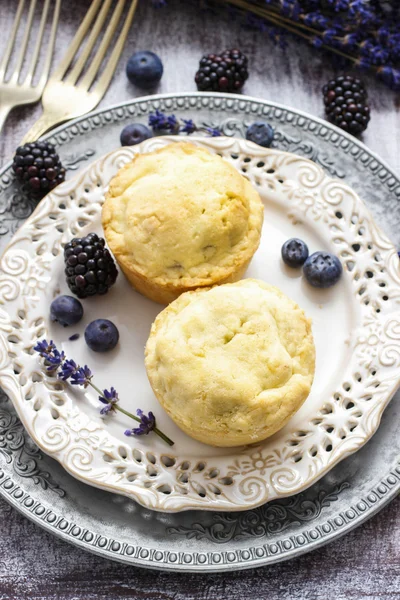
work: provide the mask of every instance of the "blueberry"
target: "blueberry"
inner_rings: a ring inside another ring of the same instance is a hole
[[[119,333],[117,327],[110,321],[106,319],[96,319],[87,325],[85,332],[85,340],[90,349],[96,352],[106,352],[113,349],[117,345],[119,338]]]
[[[267,123],[262,121],[258,121],[251,124],[248,128],[246,132],[246,139],[264,147],[270,147],[272,143],[274,136],[274,129]]]
[[[151,137],[152,133],[149,128],[142,124],[130,124],[124,127],[120,135],[120,141],[122,146],[131,146],[140,143],[145,140]]]
[[[161,60],[155,53],[148,51],[141,51],[133,54],[128,61],[126,69],[127,76],[130,82],[142,88],[153,88],[160,80],[163,73],[163,65]]]
[[[290,267],[295,268],[302,266],[308,257],[309,251],[307,245],[301,240],[297,238],[291,238],[284,243],[281,250],[282,260],[283,258],[284,263]]]
[[[334,255],[328,252],[319,251],[312,254],[306,261],[303,268],[303,273],[308,282],[313,286],[319,288],[327,288],[336,284],[340,278],[342,273],[342,266],[338,258]]]
[[[58,322],[64,327],[78,323],[81,319],[83,315],[83,308],[81,302],[72,296],[63,295],[54,299],[50,307],[50,316],[52,321]]]

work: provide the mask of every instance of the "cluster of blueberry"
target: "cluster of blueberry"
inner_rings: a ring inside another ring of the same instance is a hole
[[[119,333],[117,328],[110,320],[104,319],[96,319],[88,324],[84,334],[85,340],[90,349],[96,352],[105,352],[113,349],[117,345],[119,338]],[[61,295],[54,299],[50,306],[50,317],[53,322],[57,322],[64,327],[75,325],[82,319],[84,312],[82,304],[78,299],[68,295]],[[78,334],[75,334],[69,338],[74,341],[79,338]]]
[[[342,272],[342,266],[337,256],[325,251],[318,251],[309,256],[309,250],[305,242],[297,238],[291,238],[284,243],[281,250],[282,259],[286,265],[292,268],[298,268],[303,267],[303,272],[304,276],[310,285],[317,288],[327,288],[336,284],[340,279]]]
[[[111,350],[117,345],[119,338],[119,333],[117,327],[110,321],[106,319],[96,319],[88,324],[84,334],[85,340],[90,349],[96,352],[105,352]],[[84,313],[82,304],[78,299],[68,295],[61,295],[53,300],[50,307],[50,316],[52,321],[56,322],[65,327],[77,324],[82,318]],[[75,334],[69,338],[74,341],[79,338],[78,334]]]

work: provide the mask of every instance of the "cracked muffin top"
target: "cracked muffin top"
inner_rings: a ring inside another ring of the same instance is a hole
[[[218,155],[189,143],[179,142],[170,144],[156,151],[145,154],[138,154],[132,162],[123,167],[111,181],[103,209],[102,221],[106,238],[110,248],[128,277],[130,272],[163,286],[192,289],[196,287],[213,284],[234,274],[246,263],[246,267],[258,246],[263,218],[263,206],[258,193],[245,178],[229,163]]]
[[[235,446],[257,442],[266,438],[279,430],[300,407],[309,394],[314,374],[315,351],[310,322],[298,305],[277,288],[255,279],[247,279],[239,282],[183,294],[158,315],[153,325],[146,348],[145,361],[149,380],[158,399],[172,419],[190,436],[208,444],[218,446]]]

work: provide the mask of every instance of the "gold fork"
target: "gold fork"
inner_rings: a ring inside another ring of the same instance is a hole
[[[104,69],[95,85],[90,89],[102,63],[121,18],[126,0],[118,0],[107,28],[98,49],[85,74],[81,77],[83,70],[104,25],[112,0],[93,0],[91,5],[60,64],[49,80],[42,94],[43,113],[23,139],[22,144],[35,140],[51,128],[65,121],[87,113],[97,105],[107,90],[115,70],[127,36],[139,0],[128,0],[130,4],[122,29]],[[68,74],[66,74],[94,19],[98,15],[82,52]]]
[[[28,13],[25,29],[21,46],[12,75],[6,80],[7,69],[14,46],[26,0],[19,0],[18,6],[11,33],[4,55],[0,64],[0,131],[11,109],[17,106],[37,102],[40,98],[48,78],[54,46],[60,9],[61,0],[55,0],[49,40],[42,71],[37,84],[33,86],[33,79],[37,66],[43,37],[49,13],[50,0],[45,0],[42,11],[38,34],[26,76],[23,81],[19,82],[22,67],[29,42],[36,5],[36,0],[31,0]]]

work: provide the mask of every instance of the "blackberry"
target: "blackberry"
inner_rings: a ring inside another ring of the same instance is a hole
[[[247,68],[248,60],[246,56],[238,49],[225,50],[222,54],[211,54],[203,56],[199,64],[199,69],[195,76],[195,80],[198,90],[203,91],[236,92],[242,88],[249,75]]]
[[[328,120],[345,131],[347,131],[355,135],[359,134],[367,128],[370,117],[370,109],[367,102],[367,93],[364,84],[357,78],[348,75],[346,76],[340,76],[330,81],[323,88],[323,93],[325,106],[325,110]]]
[[[80,298],[91,296],[98,294],[105,294],[111,286],[115,283],[118,273],[115,263],[109,251],[105,246],[105,240],[94,233],[89,233],[86,237],[80,238],[74,238],[64,246],[64,250],[65,272],[68,286],[71,291]]]
[[[58,185],[65,180],[65,170],[55,149],[54,145],[48,142],[33,142],[17,148],[16,153],[13,159],[13,169],[18,179],[23,182],[26,190],[28,192],[36,198],[41,198]]]

